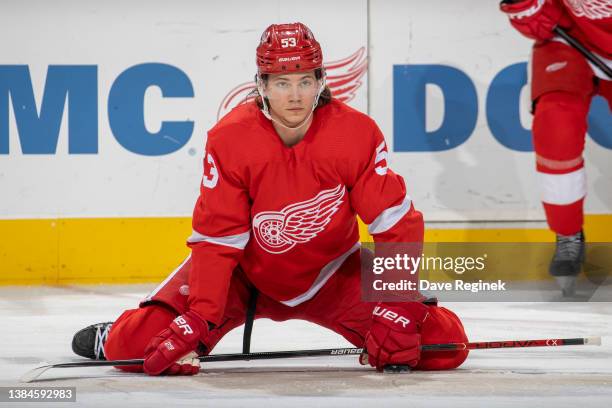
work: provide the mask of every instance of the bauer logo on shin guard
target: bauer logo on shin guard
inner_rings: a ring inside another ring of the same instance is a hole
[[[177,325],[179,328],[183,329],[183,335],[193,334],[193,330],[182,316],[178,316],[178,317],[174,319],[174,321]]]
[[[378,316],[391,321],[394,323],[400,324],[401,323],[404,328],[410,324],[410,320],[404,316],[401,316],[394,312],[380,306],[376,306],[373,312],[374,316]]]

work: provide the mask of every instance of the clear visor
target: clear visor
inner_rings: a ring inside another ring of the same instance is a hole
[[[306,100],[314,99],[323,85],[323,80],[321,79],[317,80],[314,76],[300,77],[288,76],[282,76],[273,78],[261,84],[260,92],[263,91],[263,95],[272,101],[277,100],[297,99]]]

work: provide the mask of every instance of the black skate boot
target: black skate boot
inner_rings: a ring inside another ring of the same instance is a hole
[[[106,322],[92,325],[80,330],[74,335],[72,343],[72,349],[74,353],[80,356],[96,360],[106,360],[104,353],[104,344],[105,344],[113,322]]]
[[[549,267],[549,273],[554,277],[561,288],[564,297],[573,296],[575,293],[576,280],[578,275],[585,260],[585,241],[583,231],[573,235],[567,236],[557,234],[556,243],[556,250]]]

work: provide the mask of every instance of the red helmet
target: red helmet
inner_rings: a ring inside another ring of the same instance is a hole
[[[290,24],[274,24],[269,26],[263,33],[258,47],[256,51],[256,60],[259,74],[270,74],[286,72],[293,72],[306,71],[323,68],[323,59],[320,45],[316,40],[310,29],[301,23],[292,23]]]

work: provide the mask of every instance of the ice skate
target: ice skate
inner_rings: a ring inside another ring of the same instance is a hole
[[[104,353],[104,346],[113,323],[114,322],[106,322],[91,325],[79,331],[74,335],[72,343],[72,349],[74,353],[80,356],[96,360],[106,360]]]
[[[585,246],[584,235],[581,230],[578,234],[566,236],[558,234],[556,244],[556,250],[549,267],[549,272],[556,280],[562,291],[564,297],[574,296],[575,291],[577,276],[580,272],[585,259]]]

